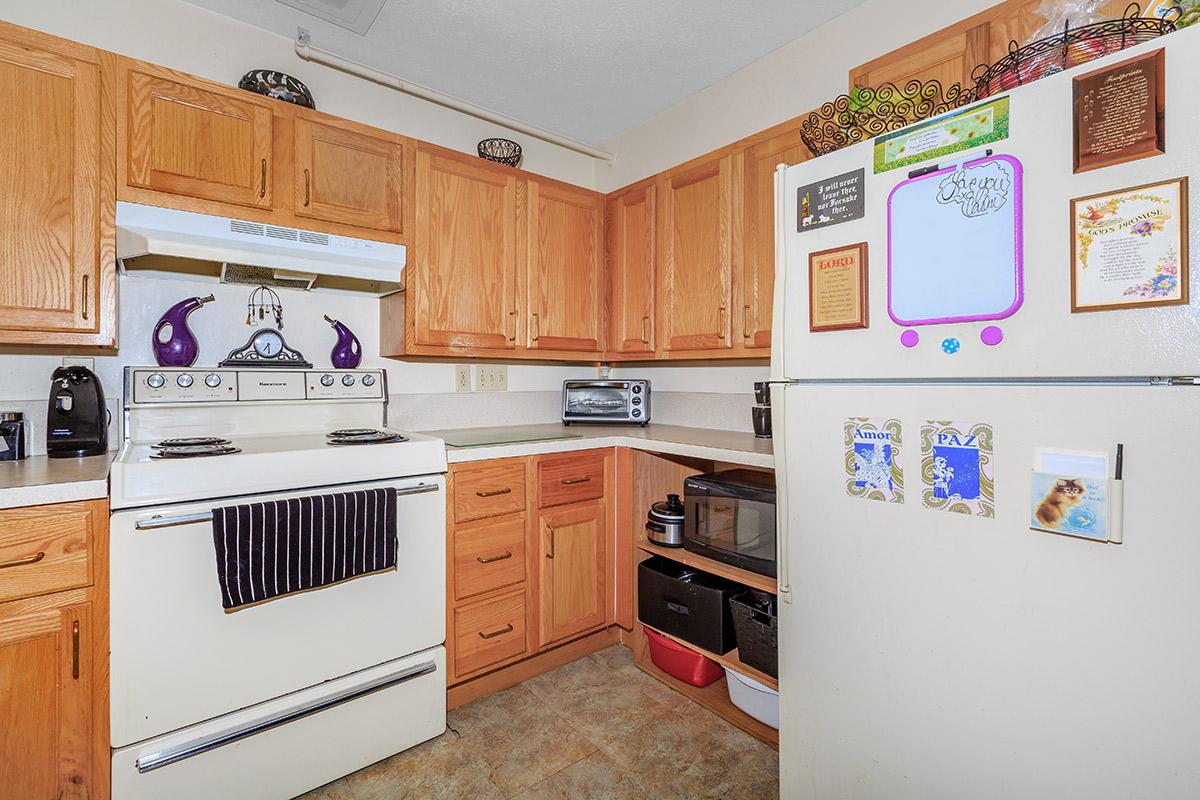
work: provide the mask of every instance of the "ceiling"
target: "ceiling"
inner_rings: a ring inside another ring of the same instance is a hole
[[[644,121],[862,2],[858,0],[664,0],[656,3],[643,0],[516,0],[485,2],[462,0],[386,0],[371,24],[372,3],[359,0],[304,0],[301,4],[328,8],[333,14],[350,7],[363,35],[275,0],[187,0],[191,3],[294,39],[298,25],[311,31],[312,45],[537,126],[595,145]],[[262,65],[286,70],[288,65]]]

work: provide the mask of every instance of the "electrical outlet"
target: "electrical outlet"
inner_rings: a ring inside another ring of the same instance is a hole
[[[474,370],[474,380],[478,391],[507,391],[507,365],[475,365]]]
[[[472,391],[471,371],[470,365],[455,365],[455,392],[468,392]]]

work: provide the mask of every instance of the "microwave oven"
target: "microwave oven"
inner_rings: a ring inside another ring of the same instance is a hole
[[[684,549],[747,570],[772,577],[776,577],[776,494],[774,473],[745,469],[735,469],[688,477],[684,483]]]
[[[650,421],[651,411],[650,382],[646,380],[565,380],[563,386],[562,409],[562,421],[566,426],[574,422],[619,423],[644,425]]]

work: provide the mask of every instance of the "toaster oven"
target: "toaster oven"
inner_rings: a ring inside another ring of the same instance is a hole
[[[650,421],[651,413],[650,382],[646,380],[568,380],[563,383],[562,420],[566,426],[574,422],[605,423],[619,423],[644,425]]]

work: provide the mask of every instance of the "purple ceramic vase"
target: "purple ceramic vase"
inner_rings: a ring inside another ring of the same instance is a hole
[[[337,339],[330,356],[332,366],[337,369],[353,369],[359,366],[362,356],[362,351],[360,342],[350,329],[338,320],[333,319],[326,315],[324,319],[332,326],[337,336]]]
[[[198,341],[187,325],[187,317],[191,312],[205,304],[214,301],[214,295],[203,297],[192,297],[179,302],[166,311],[159,320],[153,331],[152,342],[156,360],[159,366],[168,367],[188,367],[195,363],[199,349]]]

